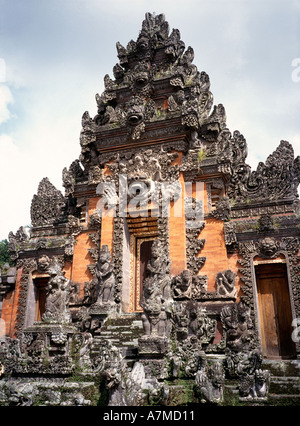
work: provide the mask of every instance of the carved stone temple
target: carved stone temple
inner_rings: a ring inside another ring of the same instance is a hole
[[[46,177],[41,181],[32,200],[30,234],[23,228],[9,234],[9,251],[15,266],[1,275],[0,405],[88,405],[131,406],[207,404],[218,405],[251,405],[300,404],[300,318],[299,207],[300,157],[295,158],[290,142],[281,141],[275,151],[253,171],[247,163],[247,143],[241,132],[227,129],[225,108],[222,104],[214,105],[209,76],[193,64],[194,51],[182,41],[179,30],[171,30],[164,16],[147,13],[136,41],[131,40],[126,47],[117,42],[117,62],[111,75],[104,76],[105,92],[96,95],[97,115],[83,114],[80,138],[81,156],[62,171],[64,193],[54,187]]]

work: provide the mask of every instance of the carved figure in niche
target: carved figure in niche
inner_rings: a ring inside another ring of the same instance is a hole
[[[216,287],[217,285],[216,293],[221,296],[236,298],[237,294],[237,291],[235,287],[235,283],[236,275],[233,271],[229,270],[227,270],[217,274],[216,281]]]
[[[196,299],[200,298],[206,293],[207,289],[207,276],[205,275],[194,275],[192,281],[192,288],[191,297],[192,299]],[[203,264],[206,258],[199,258],[196,260],[201,259],[199,260],[204,259],[203,262]]]
[[[190,298],[191,296],[191,290],[192,278],[191,273],[189,270],[185,270],[180,274],[173,278],[172,283],[174,298]]]
[[[70,291],[69,304],[77,304],[79,300],[79,284],[70,283]]]
[[[65,271],[62,271],[61,267],[57,263],[49,269],[49,272],[51,277],[47,285],[46,301],[45,306],[45,312],[43,315],[42,320],[46,322],[50,321],[68,323],[72,320],[68,309],[69,295],[69,280],[65,276]]]
[[[198,370],[195,377],[196,393],[201,402],[203,403],[210,402],[208,403],[218,404],[223,402],[223,396],[225,380],[225,375],[223,366],[221,362],[214,362],[211,366],[206,369],[202,369]]]
[[[111,255],[107,245],[103,245],[100,251],[95,273],[98,279],[98,285],[99,291],[96,304],[109,304],[113,303],[115,279],[113,271],[113,263],[111,260]]]
[[[195,335],[199,340],[201,344],[205,343],[209,343],[215,335],[215,323],[212,319],[207,316],[205,308],[203,308],[196,303],[198,302],[188,302],[187,308],[189,312],[190,318],[189,327],[188,325],[189,334]]]
[[[241,300],[238,304],[234,304],[232,307],[226,306],[222,309],[221,314],[221,320],[224,328],[226,332],[227,344],[229,349],[235,352],[239,352],[243,350],[248,349],[251,342],[252,336],[252,330],[253,325],[250,316],[250,308],[244,303]]]

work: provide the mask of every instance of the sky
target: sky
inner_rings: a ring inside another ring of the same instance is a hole
[[[7,238],[10,231],[15,233],[20,226],[29,226],[31,201],[40,181],[46,176],[62,193],[62,170],[80,156],[79,137],[83,112],[88,111],[93,118],[97,112],[95,95],[104,91],[104,76],[108,74],[113,77],[112,68],[118,62],[116,46],[118,40],[125,48],[129,41],[137,39],[146,12],[164,13],[171,29],[179,29],[185,45],[193,47],[195,54],[194,64],[209,75],[215,104],[223,103],[227,116],[227,125],[231,132],[239,130],[247,140],[248,148],[247,162],[253,169],[277,148],[282,139],[292,143],[296,157],[300,151],[300,0],[53,0],[0,0],[0,240]]]

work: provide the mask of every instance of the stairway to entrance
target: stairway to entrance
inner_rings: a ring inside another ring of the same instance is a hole
[[[100,338],[110,340],[113,344],[115,346],[120,349],[123,356],[128,360],[133,360],[137,357],[138,353],[138,338],[143,335],[143,327],[140,313],[132,313],[128,314],[123,314],[115,318],[109,318],[103,325],[99,336]]]
[[[268,405],[300,405],[300,360],[264,360],[262,364],[262,369],[268,369],[271,373],[270,387],[269,390]]]
[[[284,406],[300,406],[300,360],[263,360],[261,368],[269,370],[271,374],[269,392],[267,401],[261,402],[240,402],[238,395],[238,384],[237,380],[226,380],[225,387],[225,391],[226,397],[223,405],[253,405]],[[132,313],[128,314],[123,314],[114,318],[109,318],[102,326],[99,338],[109,340],[119,349],[129,365],[138,359],[138,340],[143,334],[143,327],[140,313]],[[190,380],[185,385],[185,389],[189,383],[192,392],[194,380]],[[173,387],[169,382],[170,387],[170,391],[174,392],[176,380]]]

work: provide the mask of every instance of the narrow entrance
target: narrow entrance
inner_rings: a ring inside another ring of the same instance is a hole
[[[127,217],[127,222],[130,241],[130,280],[129,303],[129,312],[141,312],[144,310],[140,305],[140,300],[143,289],[143,282],[147,276],[147,267],[148,263],[151,258],[151,249],[153,241],[158,237],[158,228],[157,217],[152,217],[149,215],[145,217],[136,217],[138,218]]]
[[[152,244],[154,240],[150,237],[151,238],[136,238],[136,265],[135,269],[136,273],[135,280],[136,292],[134,311],[142,311],[142,308],[140,306],[140,300],[143,290],[143,283],[148,274],[147,273],[147,265],[150,260],[151,256],[151,250]]]
[[[38,278],[34,279],[35,291],[35,312],[34,321],[36,321],[40,322],[42,319],[43,314],[45,313],[46,301],[47,286],[49,278],[43,278],[45,277],[41,278]]]
[[[294,358],[296,354],[295,345],[291,337],[293,331],[291,326],[292,320],[292,315],[286,265],[285,263],[274,263],[270,264],[260,264],[255,266],[258,300],[259,313],[262,348],[264,358],[278,358],[287,359]]]

